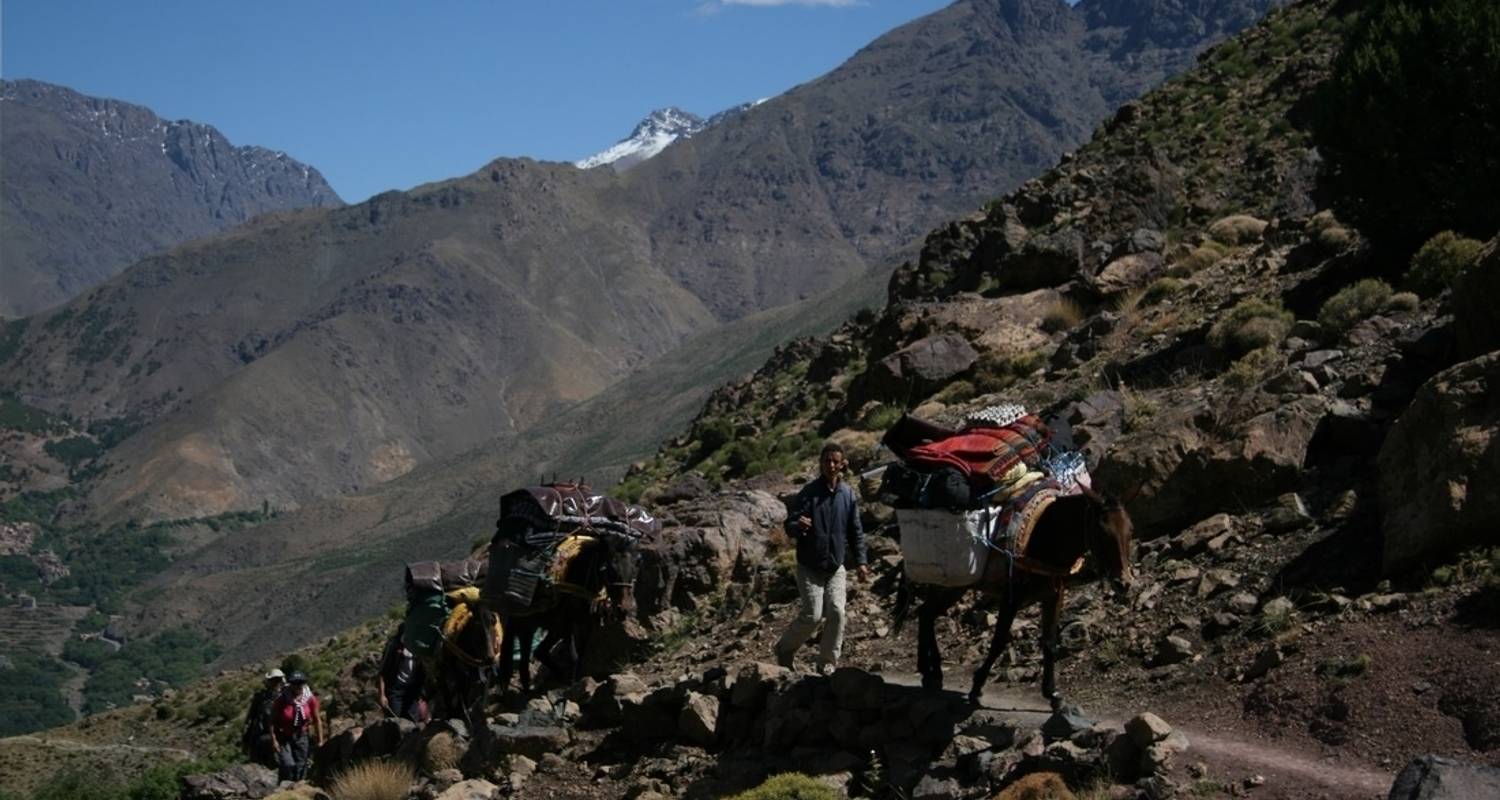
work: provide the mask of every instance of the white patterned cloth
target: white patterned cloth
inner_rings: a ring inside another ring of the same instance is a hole
[[[1022,405],[1011,403],[1007,403],[987,407],[968,413],[964,419],[964,427],[1001,427],[1011,424],[1027,414],[1026,409]]]

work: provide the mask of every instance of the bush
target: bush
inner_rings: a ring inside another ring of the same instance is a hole
[[[1335,172],[1341,195],[1357,199],[1354,219],[1368,236],[1411,250],[1440,229],[1451,227],[1478,238],[1488,238],[1500,224],[1493,212],[1500,204],[1500,82],[1500,5],[1491,0],[1370,0],[1335,63],[1318,106],[1317,134],[1339,168]]]
[[[1171,266],[1167,271],[1167,276],[1180,278],[1190,276],[1216,263],[1224,257],[1228,252],[1226,248],[1216,242],[1209,242],[1195,248],[1188,254]]]
[[[399,763],[376,761],[366,761],[347,768],[337,776],[328,790],[334,800],[401,800],[407,796],[414,778],[408,767]]]
[[[1256,298],[1251,298],[1240,302],[1212,326],[1208,335],[1208,344],[1232,355],[1242,355],[1261,348],[1279,344],[1289,332],[1294,321],[1293,316],[1278,303]]]
[[[1433,297],[1450,287],[1462,270],[1473,264],[1484,246],[1483,242],[1462,237],[1449,230],[1444,230],[1428,240],[1413,257],[1404,278],[1405,285],[1423,297]]]
[[[1070,330],[1080,324],[1084,317],[1084,312],[1080,304],[1076,301],[1066,297],[1060,297],[1052,304],[1044,314],[1041,321],[1042,330],[1049,333],[1055,333]]]
[[[840,795],[829,786],[803,773],[783,773],[774,776],[753,789],[731,796],[728,800],[836,800]]]
[[[860,427],[867,431],[884,431],[890,428],[905,413],[899,406],[879,405],[870,410],[860,422]]]
[[[1224,383],[1231,388],[1242,391],[1258,384],[1267,377],[1271,369],[1278,361],[1275,349],[1270,346],[1251,351],[1233,363],[1223,376]]]
[[[1417,310],[1420,306],[1420,299],[1415,293],[1409,292],[1399,292],[1392,295],[1385,305],[1384,310],[1390,312],[1408,312]]]
[[[1208,234],[1213,240],[1229,245],[1237,245],[1248,244],[1260,240],[1267,226],[1265,221],[1246,215],[1233,215],[1216,221],[1209,227]]]
[[[1181,291],[1184,285],[1183,281],[1171,276],[1158,279],[1148,286],[1140,299],[1140,303],[1146,305],[1153,305],[1171,297]]]
[[[1336,335],[1341,335],[1359,322],[1372,316],[1381,311],[1394,293],[1389,285],[1379,279],[1367,278],[1342,289],[1324,303],[1318,315],[1318,321],[1324,329]]]

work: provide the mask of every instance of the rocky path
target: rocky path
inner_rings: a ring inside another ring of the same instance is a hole
[[[1394,776],[1387,772],[1360,764],[1339,763],[1318,756],[1220,733],[1209,733],[1191,724],[1179,724],[1173,719],[1173,727],[1185,734],[1191,744],[1188,760],[1206,762],[1219,774],[1247,773],[1264,777],[1263,796],[1276,798],[1307,796],[1359,800],[1385,797]],[[1034,693],[991,684],[981,698],[981,708],[1004,712],[1025,726],[1040,727],[1051,714],[1050,708]],[[1083,710],[1087,716],[1114,726],[1122,725],[1135,711],[1090,707]],[[914,673],[886,673],[880,676],[889,683],[913,687],[920,687],[920,677]]]
[[[120,744],[94,744],[73,740],[27,735],[4,738],[3,746],[8,748],[27,745],[73,753],[128,753],[162,755],[185,760],[195,758],[196,754],[180,748],[142,745]]]

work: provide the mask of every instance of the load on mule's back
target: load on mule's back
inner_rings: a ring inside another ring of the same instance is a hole
[[[1093,490],[1081,453],[1054,446],[1051,432],[1039,418],[1016,405],[991,406],[967,417],[963,430],[951,430],[905,416],[882,439],[903,461],[887,469],[880,493],[896,510],[906,576],[896,614],[898,625],[905,619],[915,584],[921,587],[923,602],[919,609],[918,668],[926,688],[942,687],[941,653],[936,642],[935,620],[972,588],[999,598],[1003,604],[987,657],[975,674],[969,697],[977,702],[994,661],[1009,643],[1009,628],[1019,610],[1033,603],[1042,602],[1043,693],[1055,706],[1061,703],[1054,680],[1058,622],[1068,578],[1082,570],[1085,555],[1092,553],[1102,574],[1124,587],[1132,580],[1129,562],[1132,523],[1120,503]]]
[[[551,670],[560,671],[548,658],[551,647],[561,641],[568,646],[574,677],[581,676],[584,649],[598,611],[626,614],[634,613],[634,584],[639,556],[638,540],[660,531],[660,523],[645,509],[598,493],[583,483],[555,483],[519,489],[501,496],[499,516],[489,552],[489,568],[483,591],[484,604],[503,615],[505,635],[500,664],[500,686],[509,684],[514,643],[519,643],[522,686],[529,689],[529,664],[534,634],[540,628],[548,632],[538,653]]]
[[[484,560],[466,559],[453,562],[414,562],[406,566],[404,581],[407,603],[406,615],[400,630],[400,644],[416,658],[423,686],[417,691],[408,686],[406,690],[427,697],[435,716],[453,716],[464,712],[476,700],[472,687],[478,683],[484,670],[492,666],[497,656],[500,637],[498,616],[480,606],[480,590],[488,565]]]

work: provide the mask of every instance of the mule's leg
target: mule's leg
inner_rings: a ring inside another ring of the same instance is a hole
[[[530,666],[533,655],[533,643],[537,626],[533,619],[529,619],[524,625],[518,626],[519,651],[518,666],[522,693],[529,693],[531,689],[531,673]]]
[[[1043,599],[1041,618],[1041,643],[1043,654],[1043,674],[1041,688],[1042,694],[1049,702],[1054,711],[1062,706],[1062,697],[1056,692],[1055,679],[1055,663],[1058,649],[1059,627],[1063,598],[1063,590],[1061,586],[1054,586]]]
[[[566,640],[566,645],[571,668],[570,672],[571,678],[574,682],[582,679],[585,673],[584,664],[584,658],[596,621],[593,615],[582,610],[568,621],[567,629],[569,634]]]
[[[929,590],[918,609],[918,670],[922,678],[923,689],[940,690],[943,685],[941,652],[937,640],[935,628],[936,619],[947,611],[963,592]]]
[[[989,650],[984,660],[974,674],[973,681],[968,697],[970,703],[977,705],[981,698],[983,689],[994,663],[1010,643],[1010,632],[1013,621],[1019,610],[1021,603],[1017,595],[1012,594],[998,616]]]

